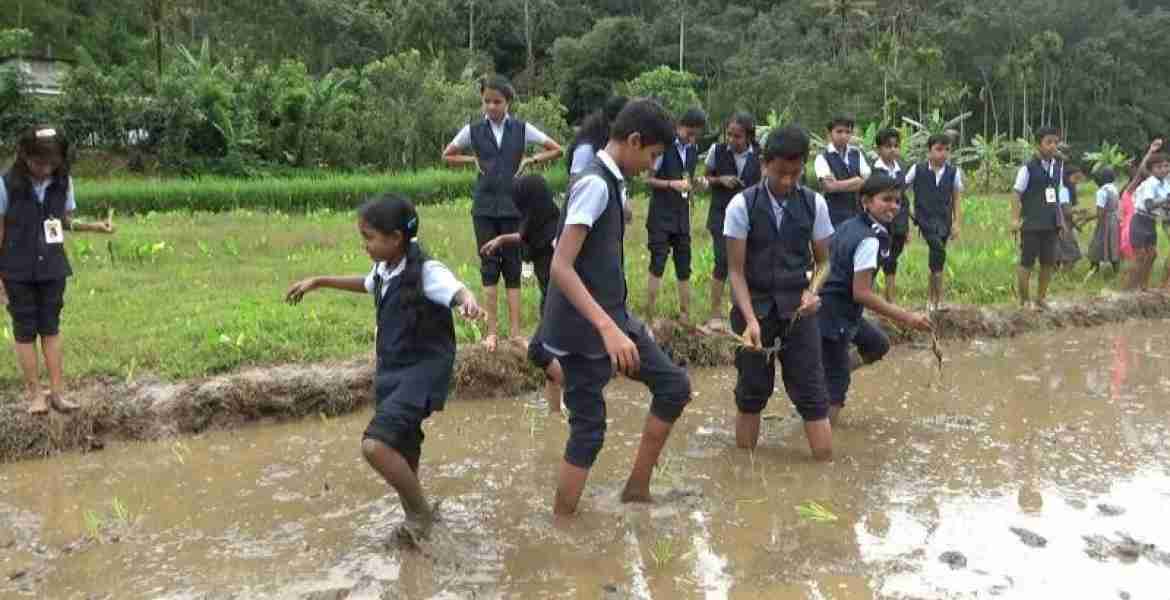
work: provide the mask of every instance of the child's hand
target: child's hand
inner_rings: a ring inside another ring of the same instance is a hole
[[[761,328],[758,320],[754,319],[748,322],[741,337],[744,345],[757,350],[763,348]]]
[[[636,375],[640,366],[640,357],[636,346],[628,336],[615,325],[611,325],[600,331],[607,354],[610,356],[612,365],[615,370],[629,377]]]
[[[685,192],[689,192],[691,187],[689,181],[685,180],[672,180],[669,184],[670,189],[681,193]]]
[[[484,311],[477,302],[473,294],[465,289],[462,295],[462,298],[458,308],[461,317],[467,320],[477,321],[482,319],[484,315]]]
[[[802,317],[811,315],[816,313],[819,309],[821,302],[819,295],[813,293],[809,290],[805,290],[802,294],[801,303],[797,311],[798,315]]]
[[[94,230],[100,233],[111,234],[115,233],[115,228],[112,222],[107,221],[93,224]]]
[[[737,176],[726,175],[719,178],[718,180],[723,187],[730,189],[735,189],[742,184]]]
[[[318,282],[316,278],[308,278],[295,283],[287,290],[285,298],[286,302],[292,305],[298,304],[302,300],[304,295],[318,287]]]
[[[933,325],[929,317],[926,315],[918,313],[911,313],[906,316],[902,323],[903,326],[912,329],[925,332],[933,331]]]
[[[500,248],[501,244],[501,238],[498,236],[490,240],[483,245],[480,250],[480,254],[483,256],[490,256],[496,254]]]

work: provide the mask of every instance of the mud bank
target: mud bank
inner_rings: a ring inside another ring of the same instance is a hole
[[[102,449],[107,439],[145,441],[235,427],[252,422],[270,422],[319,415],[330,417],[350,412],[371,401],[372,363],[365,359],[343,362],[254,368],[197,381],[174,383],[143,379],[128,382],[120,380],[91,380],[69,393],[84,407],[75,414],[34,417],[25,413],[23,401],[13,389],[0,402],[0,463],[48,455],[63,451]],[[935,316],[941,339],[1002,338],[1032,332],[1071,327],[1087,327],[1134,319],[1156,319],[1170,316],[1170,297],[1153,293],[1111,294],[1093,298],[1056,300],[1044,311],[958,306]],[[506,346],[492,355],[477,347],[462,348],[457,361],[453,393],[463,397],[512,396],[537,389],[543,377],[527,364],[523,348]],[[736,342],[729,336],[708,336],[693,327],[667,321],[656,326],[656,337],[676,361],[698,367],[732,365]],[[914,341],[913,336],[883,323],[895,344]]]

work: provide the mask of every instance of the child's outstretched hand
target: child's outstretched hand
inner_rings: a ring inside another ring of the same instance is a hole
[[[316,278],[308,278],[295,283],[287,290],[285,298],[286,302],[292,305],[298,304],[303,298],[305,294],[317,288],[318,283]]]
[[[927,315],[919,313],[909,313],[903,321],[903,325],[908,328],[925,332],[933,331],[933,325],[930,319]]]
[[[473,294],[465,288],[460,293],[458,303],[458,309],[461,317],[468,320],[481,320],[484,315],[484,311],[477,302]]]

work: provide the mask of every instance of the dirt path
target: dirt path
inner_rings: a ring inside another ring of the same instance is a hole
[[[0,463],[70,451],[100,449],[107,439],[150,440],[240,426],[245,423],[284,420],[316,415],[334,416],[350,412],[371,401],[372,361],[361,359],[344,362],[260,367],[206,379],[177,383],[140,379],[129,382],[114,379],[85,381],[70,393],[84,406],[77,414],[34,417],[24,412],[24,402],[12,390],[0,402]],[[937,316],[941,339],[1002,338],[1035,331],[1093,326],[1133,319],[1156,319],[1170,316],[1170,296],[1147,294],[1110,294],[1095,298],[1054,301],[1050,309],[1042,312],[1003,308],[956,307]],[[466,397],[512,396],[538,388],[541,376],[527,364],[523,348],[509,348],[490,355],[479,347],[461,349],[456,366],[455,394]],[[674,358],[694,367],[731,365],[736,344],[730,337],[704,336],[695,328],[666,322],[657,328],[656,335]],[[895,343],[911,342],[913,337],[886,327]]]

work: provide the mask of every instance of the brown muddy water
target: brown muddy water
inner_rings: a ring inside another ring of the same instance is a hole
[[[697,396],[674,432],[656,479],[657,506],[627,508],[616,499],[630,464],[648,401],[642,388],[621,380],[610,387],[608,443],[593,473],[577,522],[564,530],[552,527],[549,505],[567,426],[545,415],[536,395],[497,401],[453,401],[429,422],[423,460],[424,485],[432,498],[442,498],[441,520],[420,551],[389,541],[402,516],[395,497],[365,466],[357,447],[370,411],[342,418],[243,429],[160,443],[114,445],[99,453],[0,465],[0,598],[426,598],[504,597],[627,598],[1170,598],[1170,346],[1170,326],[1161,320],[1008,339],[949,343],[941,375],[928,348],[899,347],[881,366],[858,373],[844,421],[835,431],[837,460],[829,466],[809,462],[801,430],[782,395],[769,406],[762,446],[754,455],[733,448],[732,368],[692,372]],[[819,522],[795,509],[811,501],[820,504],[838,520]]]

